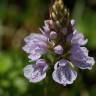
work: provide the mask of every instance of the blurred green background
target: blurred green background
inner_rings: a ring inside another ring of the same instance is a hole
[[[22,46],[24,45],[24,41],[23,40],[26,35],[30,34],[30,32],[37,32],[38,28],[42,26],[44,20],[49,18],[49,8],[51,4],[55,0],[0,0],[0,96],[96,96],[96,65],[94,65],[92,70],[91,71],[87,70],[78,70],[78,77],[74,83],[65,87],[54,82],[51,77],[47,73],[47,78],[41,82],[37,84],[33,84],[28,82],[29,81],[25,79],[23,75],[23,68],[27,63],[28,65],[28,60],[26,55],[22,50]],[[70,9],[71,17],[75,19],[76,21],[76,25],[79,31],[84,33],[86,38],[87,37],[89,41],[87,45],[86,46],[89,50],[90,56],[92,56],[96,59],[96,0],[64,0],[65,5]]]

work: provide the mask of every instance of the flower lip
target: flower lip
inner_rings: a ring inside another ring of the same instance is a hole
[[[30,82],[35,83],[42,81],[46,77],[46,70],[47,70],[48,66],[47,64],[46,61],[43,60],[43,59],[39,59],[37,60],[36,64],[28,65],[24,68],[23,72],[24,71],[24,75]],[[41,63],[43,66],[41,66]],[[45,63],[45,64],[44,63]]]
[[[54,81],[65,86],[68,84],[72,84],[76,78],[77,77],[77,73],[72,67],[68,66],[69,63],[70,62],[64,59],[62,59],[56,63],[54,67],[54,72],[53,70],[52,76]],[[58,67],[58,65],[59,65],[59,66]],[[63,66],[62,67],[62,65],[63,65]]]
[[[73,33],[69,34],[67,37],[67,41],[71,43],[71,45],[73,45],[77,44],[81,46],[85,45],[88,41],[88,39],[85,39],[83,35],[84,34],[76,31],[78,30],[74,30]]]
[[[81,69],[87,69],[91,70],[93,65],[95,64],[95,61],[93,57],[88,56],[88,50],[84,47],[77,46],[73,46],[71,49],[71,60],[75,66]]]

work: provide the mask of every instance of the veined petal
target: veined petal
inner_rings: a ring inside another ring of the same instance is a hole
[[[42,81],[46,76],[46,71],[48,67],[48,66],[44,60],[42,58],[41,60],[37,60],[36,64],[31,65],[27,65],[24,69],[23,72],[24,70],[24,75],[30,82],[35,83]],[[45,71],[45,69],[46,69],[46,70]]]
[[[36,70],[34,65],[28,65],[24,68],[23,72],[24,70],[24,75],[30,82],[35,83],[42,81],[46,76],[46,73],[42,74],[41,73],[38,69]]]
[[[69,66],[69,61],[66,60],[64,61],[64,59],[63,60],[60,60],[59,64],[58,61],[54,67],[54,70],[52,74],[53,80],[56,82],[63,85],[66,86],[67,84],[72,84],[76,78],[77,76],[77,72],[75,70],[74,71],[72,67]],[[63,63],[63,61],[65,62]],[[64,64],[62,65],[62,64]],[[62,61],[62,62],[61,61]],[[61,66],[60,66],[61,65]],[[64,65],[64,66],[63,65]]]
[[[88,56],[88,52],[87,48],[78,46],[76,45],[77,46],[73,46],[71,49],[71,59],[74,65],[80,68],[81,69],[92,69],[93,64],[94,66],[95,61],[93,57]]]
[[[82,60],[86,60],[86,57],[88,57],[88,52],[87,48],[83,47],[81,47],[78,45],[73,45],[71,49],[71,58],[75,60],[81,61]]]
[[[65,86],[68,84],[72,84],[76,78],[77,76],[77,72],[71,69],[64,67],[66,68],[57,69],[53,71],[52,76],[54,81],[60,84],[63,84]]]
[[[93,57],[87,57],[86,60],[83,61],[73,60],[73,64],[79,68],[82,69],[87,69],[91,70],[93,65],[95,64],[95,61]]]
[[[88,42],[88,40],[84,38],[84,37],[83,33],[77,32],[77,30],[74,31],[74,32],[68,35],[67,40],[69,42],[73,45],[73,44],[84,45]]]

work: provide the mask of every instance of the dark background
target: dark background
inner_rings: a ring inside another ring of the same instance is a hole
[[[29,81],[25,79],[23,75],[23,68],[27,63],[28,65],[28,60],[26,54],[22,51],[22,47],[24,44],[23,40],[25,36],[31,33],[32,32],[36,32],[38,31],[38,27],[40,27],[43,25],[43,21],[49,17],[49,8],[54,1],[50,0],[0,0],[0,96],[96,96],[96,65],[94,65],[92,70],[91,71],[87,70],[78,70],[78,76],[74,84],[70,85],[69,85],[65,87],[54,82],[51,77],[47,75],[46,79],[41,82],[37,84],[33,84],[28,82]],[[65,5],[69,8],[71,16],[72,19],[73,17],[76,21],[76,26],[79,31],[84,33],[85,37],[89,40],[87,45],[85,46],[89,49],[89,53],[91,57],[92,56],[96,59],[96,0],[64,0]]]

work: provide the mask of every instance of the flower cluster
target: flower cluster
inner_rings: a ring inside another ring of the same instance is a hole
[[[81,69],[92,69],[92,67],[95,63],[94,58],[89,56],[88,55],[88,50],[84,46],[87,42],[88,40],[84,38],[83,34],[77,31],[77,30],[75,27],[75,21],[69,19],[69,14],[68,10],[64,7],[63,0],[55,0],[54,4],[53,5],[50,9],[50,19],[44,21],[44,25],[43,27],[39,29],[40,33],[33,33],[28,36],[24,39],[25,43],[26,43],[23,49],[27,54],[28,52],[28,57],[30,61],[34,61],[35,63],[36,64],[27,65],[24,69],[24,75],[29,81],[34,83],[39,82],[45,78],[46,77],[46,73],[49,67],[54,67],[53,74],[52,72],[52,77],[54,81],[65,86],[68,84],[72,84],[76,78],[77,77],[77,73],[75,68],[77,67]],[[56,59],[56,60],[54,59],[53,61],[48,59],[46,55],[48,55],[50,52],[51,54],[52,59],[54,56]]]
[[[81,69],[91,69],[95,62],[93,57],[88,56],[88,52],[87,48],[83,47],[87,42],[88,40],[84,38],[83,34],[77,31],[75,27],[75,22],[74,20],[70,20],[68,26],[67,26],[63,28],[57,28],[52,20],[46,20],[44,23],[44,25],[40,30],[41,33],[31,33],[31,35],[27,36],[24,40],[26,44],[25,45],[23,48],[23,49],[28,55],[29,60],[34,61],[35,61],[35,64],[27,65],[24,69],[24,75],[29,81],[34,83],[39,82],[45,78],[46,77],[46,73],[49,67],[54,65],[54,70],[52,74],[52,77],[54,81],[65,86],[68,84],[72,84],[76,78],[77,77],[77,73],[75,69],[75,67],[77,67]],[[54,64],[50,64],[53,63],[45,59],[44,57],[43,59],[43,55],[46,55],[47,53],[51,53],[55,55],[57,59],[58,60],[54,62]]]

